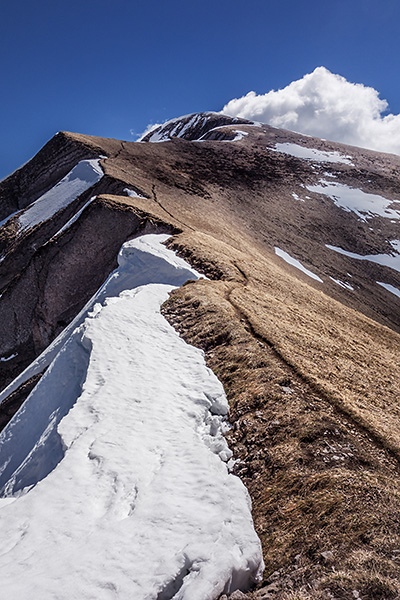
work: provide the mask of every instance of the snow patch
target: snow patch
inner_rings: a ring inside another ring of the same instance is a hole
[[[325,244],[327,248],[334,251],[338,253],[357,260],[368,261],[384,266],[386,266],[392,269],[400,272],[400,255],[393,256],[385,254],[369,255],[361,255],[351,252],[345,250],[341,248]]]
[[[290,256],[289,254],[277,247],[275,247],[275,253],[286,262],[291,265],[300,270],[305,274],[317,281],[323,283],[322,279],[312,272],[304,267],[298,260]]]
[[[305,202],[305,200],[301,198],[294,192],[292,192],[292,195],[294,199],[298,201]]]
[[[354,291],[354,289],[349,283],[341,281],[341,280],[334,279],[334,278],[330,276],[330,279],[338,285],[344,288],[349,290]]]
[[[7,357],[0,357],[0,362],[7,362],[11,360],[17,356],[18,354],[19,353],[14,353]],[[0,294],[0,298],[2,295],[3,294]]]
[[[360,220],[365,221],[369,218],[377,216],[394,219],[400,219],[400,210],[395,210],[388,207],[394,203],[400,202],[387,199],[379,195],[367,193],[359,189],[351,188],[347,185],[322,179],[319,184],[305,186],[311,192],[325,195],[331,198],[337,206],[348,212],[354,212],[358,216]]]
[[[95,200],[97,196],[94,196],[89,199],[79,211],[60,229],[53,237],[57,237],[63,232],[69,228],[75,221],[77,221],[82,213],[87,207],[90,204]]]
[[[6,498],[0,505],[2,588],[7,597],[27,600],[33,597],[45,600],[79,598],[138,600],[175,598],[181,600],[210,600],[239,588],[245,590],[261,577],[263,566],[261,547],[252,523],[248,493],[239,479],[228,472],[225,462],[232,455],[222,434],[228,406],[222,385],[205,363],[203,352],[185,343],[159,312],[173,287],[200,275],[161,244],[168,236],[150,235],[125,243],[119,255],[119,266],[77,321],[79,327],[69,330],[51,364],[19,412],[0,435],[1,464],[0,485]]]
[[[288,143],[276,143],[275,148],[271,148],[271,150],[289,155],[294,157],[312,161],[314,162],[347,164],[354,166],[352,162],[352,157],[343,155],[336,151],[323,151],[306,147],[293,143],[286,142]]]
[[[139,194],[133,190],[132,190],[128,188],[124,188],[124,190],[123,191],[130,197],[144,199],[148,199],[144,196]]]
[[[22,211],[19,217],[19,223],[22,230],[27,230],[49,219],[59,211],[67,206],[97,182],[103,177],[103,171],[99,163],[100,159],[82,160],[55,186],[35,201],[29,207]]]
[[[234,131],[236,135],[235,138],[234,137],[232,141],[239,141],[244,138],[244,137],[248,135],[248,132],[243,131],[239,130],[236,130]]]
[[[381,286],[385,288],[388,291],[400,298],[400,290],[394,286],[393,285],[377,281],[376,283]]]

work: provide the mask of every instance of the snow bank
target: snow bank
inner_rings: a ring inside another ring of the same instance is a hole
[[[375,216],[379,216],[396,220],[400,219],[400,210],[395,210],[388,207],[395,202],[375,194],[366,193],[359,189],[351,188],[347,185],[325,180],[321,180],[319,184],[306,186],[309,191],[325,195],[331,198],[337,206],[349,212],[354,212],[363,221]]]
[[[199,275],[159,242],[168,236],[143,236],[124,245],[119,258],[119,266],[93,300],[92,309],[67,337],[49,368],[24,405],[0,436],[0,483],[5,497],[0,504],[2,587],[5,596],[25,600],[32,598],[63,599],[212,600],[222,593],[246,588],[261,576],[263,566],[260,543],[254,531],[247,492],[238,478],[229,473],[225,462],[231,454],[222,435],[228,406],[221,384],[205,364],[202,352],[186,344],[160,314],[160,306],[174,286]]]
[[[22,230],[26,230],[40,223],[49,219],[55,214],[63,208],[67,206],[102,178],[103,172],[99,163],[100,159],[82,160],[58,183],[54,187],[39,198],[20,214],[19,221]]]
[[[298,269],[308,276],[322,283],[324,283],[322,279],[312,272],[304,267],[298,260],[290,256],[289,254],[277,247],[275,247],[275,253],[286,262],[291,265]]]
[[[270,149],[294,157],[312,161],[312,162],[337,163],[352,165],[352,157],[343,155],[336,151],[323,151],[306,147],[293,143],[276,143],[274,148]]]

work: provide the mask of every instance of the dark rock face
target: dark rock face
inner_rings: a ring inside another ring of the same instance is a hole
[[[117,265],[117,256],[121,246],[125,241],[145,232],[158,232],[173,231],[173,228],[156,221],[150,223],[145,217],[130,209],[100,198],[95,200],[87,207],[84,217],[76,222],[61,235],[47,242],[36,251],[27,265],[9,284],[0,299],[3,323],[0,333],[0,344],[2,355],[16,354],[15,359],[2,363],[2,375],[7,383],[44,350],[47,346],[77,314]]]
[[[26,165],[16,171],[0,183],[0,221],[10,214],[26,207],[62,179],[80,160],[97,157],[101,152],[99,148],[80,139],[80,136],[72,136],[61,131],[53,137]]]

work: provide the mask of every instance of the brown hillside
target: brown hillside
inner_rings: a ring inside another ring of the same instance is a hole
[[[55,143],[61,163],[70,165],[77,156],[108,156],[100,162],[106,175],[83,197],[21,238],[16,235],[16,217],[0,230],[0,244],[6,258],[0,263],[1,307],[6,318],[0,336],[0,355],[19,353],[15,359],[4,363],[4,385],[23,369],[72,319],[115,266],[118,249],[125,240],[148,231],[167,231],[175,234],[169,244],[210,279],[192,282],[173,292],[163,309],[166,317],[189,342],[204,349],[208,364],[223,382],[230,401],[232,428],[228,435],[237,460],[235,471],[243,478],[252,498],[255,523],[263,545],[266,570],[263,587],[253,597],[284,600],[400,598],[400,530],[399,526],[400,410],[398,406],[400,331],[399,299],[375,283],[379,280],[400,288],[400,272],[371,262],[352,259],[327,249],[325,243],[359,254],[391,254],[390,241],[399,238],[397,221],[376,216],[364,221],[323,195],[304,190],[328,172],[344,185],[388,198],[397,208],[400,197],[400,158],[305,137],[267,127],[232,124],[208,133],[202,141],[177,139],[156,143],[131,143],[66,133]],[[329,152],[351,155],[353,164],[311,162],[273,151],[275,142],[289,142]],[[315,281],[274,254],[274,246],[286,251],[324,281]],[[97,199],[86,207],[76,222],[57,236],[60,227],[96,193]],[[227,141],[237,128],[249,134],[238,141]],[[348,281],[351,275],[352,291],[339,286],[332,280]],[[36,196],[45,191],[40,178],[33,182]],[[28,197],[25,179],[20,173],[20,185]],[[47,153],[33,159],[46,164]],[[127,197],[126,188],[142,196]],[[67,159],[63,149],[64,139],[68,139]],[[292,193],[309,198],[300,203]]]

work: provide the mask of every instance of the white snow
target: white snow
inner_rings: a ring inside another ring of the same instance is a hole
[[[248,132],[243,131],[239,130],[236,130],[234,131],[236,135],[235,138],[234,137],[232,141],[239,141],[244,138],[244,137],[248,135]]]
[[[39,198],[21,213],[19,217],[19,223],[22,229],[25,230],[51,218],[55,214],[63,208],[67,206],[72,202],[80,195],[100,180],[103,176],[103,172],[99,163],[100,159],[81,160],[59,183]]]
[[[392,209],[388,207],[395,201],[384,198],[380,195],[367,193],[359,189],[353,188],[341,183],[324,180],[322,179],[319,184],[306,186],[307,189],[312,192],[325,195],[331,198],[337,206],[349,212],[354,212],[358,216],[360,220],[365,221],[369,218],[377,216],[394,219],[400,219],[400,210]]]
[[[334,279],[334,278],[330,276],[330,279],[338,285],[344,288],[349,290],[354,291],[354,289],[349,283],[341,281],[341,280]]]
[[[93,300],[93,308],[79,327],[65,334],[52,363],[19,412],[0,435],[0,486],[5,497],[0,504],[0,564],[3,595],[8,598],[54,600],[80,599],[159,600],[212,600],[222,593],[247,588],[252,581],[260,579],[263,568],[261,546],[253,528],[248,493],[238,478],[229,473],[225,462],[231,454],[222,435],[228,404],[221,384],[205,364],[203,353],[185,343],[158,311],[173,287],[199,274],[159,243],[169,236],[145,236],[124,244],[119,257],[119,266]]]
[[[275,247],[275,253],[286,262],[291,265],[300,270],[305,274],[314,279],[322,283],[323,283],[323,280],[309,270],[304,267],[298,260],[290,256],[289,254],[277,247]]]
[[[97,196],[94,196],[89,199],[79,211],[72,217],[67,222],[53,237],[57,237],[64,231],[70,227],[74,222],[78,220],[82,213],[92,201],[96,199]]]
[[[129,197],[144,199],[148,199],[146,197],[139,194],[133,190],[132,190],[128,188],[124,188],[123,192],[124,191]]]
[[[7,362],[12,359],[16,357],[18,354],[19,353],[16,353],[12,354],[7,357],[0,357],[0,362]],[[0,297],[2,296],[0,293]]]
[[[376,283],[381,286],[385,288],[385,289],[398,297],[400,297],[400,290],[394,286],[393,285],[377,281]]]
[[[397,254],[400,254],[400,240],[392,240],[388,243],[390,243],[394,250]]]
[[[336,151],[323,151],[306,147],[294,143],[290,143],[276,143],[275,148],[271,148],[271,150],[286,154],[294,157],[312,161],[313,162],[334,163],[338,163],[352,165],[352,157],[343,155]]]
[[[298,201],[305,202],[305,200],[301,198],[294,192],[292,192],[292,195],[294,199]]]
[[[385,254],[367,255],[361,255],[351,252],[345,250],[339,247],[329,245],[325,244],[327,248],[353,259],[373,262],[381,265],[386,266],[400,272],[400,254],[394,256]]]

